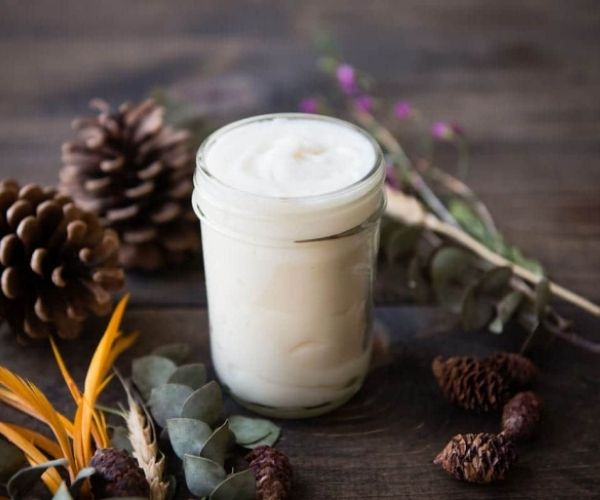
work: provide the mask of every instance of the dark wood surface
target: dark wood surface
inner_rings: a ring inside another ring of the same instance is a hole
[[[265,2],[204,1],[148,2],[135,1],[25,2],[0,0],[0,176],[51,184],[56,182],[61,142],[70,136],[70,119],[86,112],[88,99],[98,96],[113,102],[139,99],[156,86],[168,87],[219,122],[259,112],[293,110],[301,96],[321,89],[325,83],[315,68],[311,38],[321,30],[337,34],[348,60],[376,76],[383,96],[411,100],[433,118],[461,122],[472,145],[473,165],[467,179],[491,208],[506,236],[527,252],[538,257],[556,281],[597,301],[600,297],[600,8],[595,0],[562,2],[543,1],[412,0]],[[521,450],[522,459],[507,483],[487,488],[456,483],[431,464],[432,457],[455,432],[496,429],[497,416],[473,416],[450,407],[439,397],[428,368],[433,355],[447,353],[484,353],[499,347],[517,348],[519,333],[466,335],[456,331],[442,312],[390,303],[384,278],[379,285],[378,319],[390,336],[393,353],[389,363],[374,370],[360,394],[344,408],[320,419],[285,423],[281,448],[288,452],[298,471],[294,499],[411,498],[600,498],[600,434],[598,430],[600,374],[598,359],[556,342],[546,351],[533,353],[544,374],[538,388],[546,401],[546,418],[540,439]],[[144,334],[133,353],[140,354],[176,336],[195,344],[198,359],[209,362],[205,298],[200,268],[163,275],[129,277],[133,303],[125,323]],[[41,384],[62,407],[68,400],[46,347],[22,349],[4,332],[0,339],[0,362]],[[103,323],[92,321],[86,341],[64,346],[67,358],[79,377]],[[583,334],[598,337],[598,321],[566,308]],[[0,407],[0,419],[15,416]]]

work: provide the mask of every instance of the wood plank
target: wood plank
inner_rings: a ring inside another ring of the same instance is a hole
[[[442,399],[430,372],[430,362],[435,355],[469,354],[482,355],[496,349],[514,349],[521,340],[512,332],[499,337],[482,332],[479,337],[449,330],[446,315],[434,309],[403,307],[377,309],[378,330],[387,334],[391,340],[391,361],[373,370],[359,394],[343,408],[320,418],[302,421],[281,421],[283,436],[279,446],[291,457],[296,473],[294,499],[433,498],[479,499],[492,498],[596,498],[600,487],[597,429],[600,407],[595,404],[600,374],[595,357],[556,342],[547,350],[533,354],[542,372],[537,388],[545,400],[544,424],[539,439],[520,448],[521,458],[507,481],[494,487],[479,487],[456,482],[431,463],[432,458],[456,432],[497,431],[499,417],[495,415],[474,415],[452,407]],[[141,330],[141,340],[119,364],[126,373],[130,356],[146,354],[154,347],[174,340],[188,342],[193,346],[193,360],[209,362],[206,312],[200,308],[163,310],[132,308],[125,316],[125,330]],[[3,338],[0,362],[37,382],[62,409],[69,410],[68,393],[60,383],[58,371],[50,361],[47,347],[37,346],[26,350]],[[97,337],[91,334],[79,343],[68,343],[60,346],[76,379],[80,381]],[[108,403],[123,395],[113,383],[108,394]],[[0,419],[15,419],[15,414],[0,406]],[[229,412],[238,412],[239,408],[229,401]],[[95,326],[99,332],[103,323],[97,322]],[[593,323],[585,325],[588,333]]]

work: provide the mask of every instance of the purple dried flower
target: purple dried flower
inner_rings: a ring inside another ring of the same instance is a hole
[[[374,103],[373,98],[368,95],[365,94],[357,96],[354,100],[354,104],[359,111],[367,113],[372,111]]]
[[[311,97],[304,97],[299,103],[298,107],[301,112],[306,113],[317,113],[319,106],[319,102],[317,98]]]
[[[339,85],[342,91],[347,94],[353,94],[357,88],[355,70],[351,65],[344,63],[338,66],[336,70],[336,77]]]
[[[459,124],[455,123],[452,123],[451,126],[453,131],[455,135],[462,136],[466,135],[465,134],[463,127]]]
[[[431,130],[432,136],[437,139],[442,140],[451,140],[454,136],[454,132],[453,127],[449,124],[445,122],[438,121],[433,123]]]
[[[411,104],[405,101],[400,101],[395,104],[394,109],[394,115],[400,120],[404,120],[409,118],[412,116],[413,110]]]

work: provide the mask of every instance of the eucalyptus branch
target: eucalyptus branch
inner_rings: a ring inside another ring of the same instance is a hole
[[[534,286],[541,282],[544,277],[520,266],[495,253],[491,250],[461,229],[442,221],[434,215],[427,212],[415,198],[386,186],[387,206],[385,213],[405,224],[419,225],[436,233],[445,236],[476,254],[495,266],[506,266],[511,268],[514,274]],[[555,283],[550,281],[549,285],[550,293],[596,316],[600,316],[600,307],[587,299]]]

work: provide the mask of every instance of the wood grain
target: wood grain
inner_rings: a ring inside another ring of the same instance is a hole
[[[51,184],[56,182],[61,143],[70,136],[70,120],[87,112],[87,102],[98,95],[114,103],[139,99],[157,86],[169,88],[217,123],[260,112],[294,110],[300,97],[326,89],[327,83],[315,67],[312,38],[321,31],[335,33],[348,61],[375,75],[383,98],[410,100],[432,119],[454,120],[464,127],[472,147],[472,166],[467,180],[487,202],[509,240],[540,260],[556,281],[599,302],[600,244],[600,11],[596,0],[553,2],[542,0],[402,0],[215,1],[102,1],[27,2],[0,0],[0,176]],[[392,340],[392,362],[373,371],[361,393],[346,407],[316,420],[285,422],[282,449],[289,453],[298,471],[294,499],[499,498],[597,498],[600,487],[598,390],[600,381],[597,360],[558,342],[535,354],[544,374],[538,388],[546,401],[544,428],[539,440],[523,448],[519,464],[507,482],[489,489],[455,483],[430,463],[434,455],[455,432],[497,429],[497,418],[470,415],[448,406],[439,396],[428,369],[435,354],[484,353],[497,348],[515,348],[521,340],[519,333],[464,335],[451,327],[447,316],[436,310],[396,306],[378,309],[377,318]],[[193,343],[198,360],[208,361],[206,298],[199,262],[156,276],[130,275],[127,282],[135,303],[126,319],[127,327],[142,329],[143,339],[131,354],[140,354],[175,338]],[[61,407],[68,411],[68,399],[46,347],[19,348],[2,329],[0,362],[38,382]],[[104,322],[91,321],[85,341],[62,346],[78,381]],[[376,295],[379,304],[397,304],[400,286],[392,273],[381,273]],[[583,334],[598,337],[598,321],[565,308]],[[17,417],[0,406],[0,419]],[[113,386],[108,399],[119,394]]]
[[[500,337],[487,335],[484,341],[448,328],[448,318],[438,310],[425,308],[380,308],[376,315],[376,331],[389,337],[391,346],[389,360],[373,370],[359,394],[347,405],[329,415],[304,421],[279,421],[284,431],[279,447],[290,455],[296,474],[294,500],[334,499],[461,498],[596,498],[600,487],[600,478],[596,472],[600,466],[597,422],[600,417],[597,395],[600,381],[596,358],[558,343],[533,357],[543,373],[536,388],[545,400],[544,421],[539,438],[519,449],[520,459],[506,482],[487,488],[457,483],[432,464],[433,457],[454,434],[461,432],[497,431],[500,415],[475,415],[456,408],[443,400],[430,371],[431,360],[437,355],[471,354],[482,355],[497,349],[514,349],[520,340],[516,331]],[[132,308],[126,313],[124,331],[139,330],[142,334],[140,341],[119,363],[121,370],[128,374],[130,357],[146,354],[154,347],[176,339],[193,345],[193,361],[209,362],[207,312],[198,308],[176,308],[162,309]],[[69,397],[46,347],[40,346],[25,350],[2,337],[2,360],[8,367],[33,380],[62,408],[69,412]],[[80,342],[62,344],[61,348],[77,380],[81,381],[98,336],[91,334]],[[105,399],[108,404],[124,397],[118,384],[111,384]],[[0,417],[23,422],[22,418],[0,406]],[[227,408],[230,413],[244,412],[229,400]],[[101,332],[102,321],[90,325],[90,331]]]

